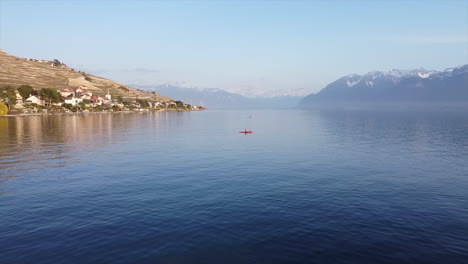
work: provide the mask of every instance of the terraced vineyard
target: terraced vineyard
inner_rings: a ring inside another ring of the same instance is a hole
[[[47,88],[61,89],[66,88],[76,88],[80,86],[86,86],[93,94],[103,96],[109,91],[113,98],[121,97],[125,99],[131,100],[136,98],[143,99],[150,101],[172,101],[172,99],[158,94],[136,90],[114,81],[94,75],[82,73],[70,68],[63,64],[54,66],[54,61],[19,58],[6,53],[0,49],[0,85],[11,85],[15,86],[24,85],[31,85],[34,89]]]

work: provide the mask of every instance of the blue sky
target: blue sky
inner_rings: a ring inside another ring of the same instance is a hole
[[[423,67],[427,69],[439,70],[468,63],[468,1],[262,1],[36,1],[18,1],[0,0],[0,48],[15,56],[42,59],[58,59],[75,68],[106,77],[128,84],[162,84],[167,83],[206,88],[217,88],[249,94],[273,94],[277,91],[293,91],[299,89],[306,92],[316,92],[329,83],[346,74],[355,73],[361,74],[374,70],[407,69]]]

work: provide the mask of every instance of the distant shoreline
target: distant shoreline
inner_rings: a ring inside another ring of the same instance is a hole
[[[160,112],[193,112],[204,111],[207,109],[197,110],[176,110],[170,109],[172,110],[153,110],[135,111],[131,110],[117,111],[107,111],[85,112],[81,112],[59,113],[35,113],[23,114],[25,113],[17,114],[9,114],[1,116],[0,117],[18,117],[39,116],[49,116],[70,115],[77,115],[98,114],[108,114],[129,113],[139,113]]]

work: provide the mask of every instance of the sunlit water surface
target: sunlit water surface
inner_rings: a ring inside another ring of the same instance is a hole
[[[125,114],[101,114],[0,118],[0,263],[468,263],[468,113],[376,112],[238,111],[213,111],[204,112]],[[246,128],[254,130],[255,134],[245,135],[237,132]]]

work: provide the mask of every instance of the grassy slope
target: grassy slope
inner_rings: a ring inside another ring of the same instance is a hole
[[[146,99],[152,101],[171,101],[172,99],[158,94],[154,94],[142,91],[135,90],[117,82],[100,77],[88,74],[85,75],[67,67],[63,68],[51,66],[52,62],[40,62],[23,58],[19,58],[8,54],[0,50],[0,85],[11,85],[15,86],[24,85],[31,85],[34,89],[47,88],[51,88],[60,89],[69,87],[76,88],[79,86],[86,86],[93,94],[100,95],[106,95],[108,90],[114,99],[121,95],[125,99]],[[89,76],[90,81],[84,79]]]

